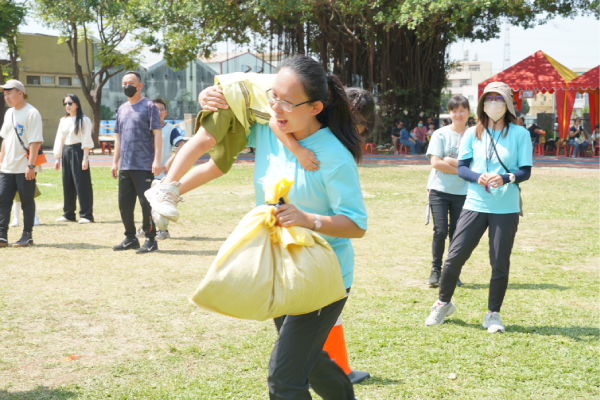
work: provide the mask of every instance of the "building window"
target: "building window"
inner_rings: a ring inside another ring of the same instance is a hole
[[[43,76],[42,75],[41,80],[42,85],[54,85],[55,83],[55,77],[53,76]]]
[[[72,80],[72,85],[75,86],[79,86],[81,83],[78,77],[73,77]]]
[[[71,78],[69,77],[59,77],[59,86],[71,86]]]
[[[466,79],[462,79],[461,78],[460,83],[461,88],[462,86],[466,86],[471,84],[471,80]]]
[[[28,75],[27,78],[27,84],[30,85],[39,85],[41,84],[40,80],[40,76],[34,76]]]
[[[480,65],[469,65],[469,71],[480,71]]]
[[[468,98],[469,101],[473,101],[474,100],[474,96],[473,95],[469,95]]]

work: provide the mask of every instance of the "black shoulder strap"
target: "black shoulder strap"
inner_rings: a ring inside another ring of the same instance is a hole
[[[490,137],[491,142],[495,153],[501,165],[505,170],[507,174],[511,173],[508,169],[504,164],[499,156],[498,152],[497,151],[493,136],[489,133],[489,130],[486,126],[486,131]],[[507,132],[508,134],[508,129]]]
[[[12,121],[13,119],[13,128],[18,139],[21,145],[26,152],[28,151],[18,133],[16,126],[16,119],[14,114],[15,112],[13,108]]]

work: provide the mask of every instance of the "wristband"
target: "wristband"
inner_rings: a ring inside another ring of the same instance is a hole
[[[314,226],[312,230],[314,231],[318,231],[322,226],[320,215],[315,214],[316,219],[315,222]]]

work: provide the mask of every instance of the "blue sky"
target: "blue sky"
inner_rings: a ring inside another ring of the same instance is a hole
[[[510,28],[510,60],[512,65],[536,52],[541,50],[564,65],[569,68],[590,68],[600,64],[600,22],[592,17],[577,17],[573,19],[557,18],[548,24],[526,30],[514,26]],[[473,58],[473,54],[477,52],[479,61],[492,61],[492,71],[495,73],[502,69],[504,54],[504,38],[502,33],[500,38],[491,40],[487,42],[471,42],[461,41],[450,46],[449,55],[454,60],[461,60],[464,50],[469,50],[469,60]],[[31,33],[57,34],[57,32],[50,30],[30,18],[20,31]],[[151,65],[160,60],[160,56],[145,52],[146,60],[145,65]],[[225,43],[220,43],[216,51],[225,51],[227,47]],[[233,46],[229,46],[229,51],[233,51]]]

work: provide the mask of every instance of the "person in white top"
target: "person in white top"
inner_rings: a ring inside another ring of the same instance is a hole
[[[152,186],[156,185],[165,177],[169,170],[178,151],[182,148],[185,143],[184,136],[174,127],[176,126],[164,121],[168,113],[164,100],[158,98],[153,100],[154,103],[158,109],[162,128],[162,142],[161,164],[163,171],[154,180]],[[158,231],[156,236],[156,240],[163,240],[171,237],[167,228],[168,224],[168,219],[163,229]],[[139,238],[143,238],[145,235],[144,229],[140,228],[135,235]],[[172,151],[174,147],[176,151]]]
[[[0,152],[0,247],[8,247],[7,235],[10,216],[15,194],[19,192],[24,218],[24,230],[21,238],[12,247],[24,247],[33,245],[32,233],[35,213],[35,207],[34,196],[36,184],[36,171],[41,169],[35,165],[43,139],[42,119],[39,111],[25,101],[25,87],[19,80],[10,80],[1,86],[4,90],[4,99],[11,108],[6,112],[0,135],[3,139]]]
[[[56,222],[76,221],[76,200],[79,199],[80,213],[79,224],[85,224],[93,222],[93,193],[89,163],[89,151],[95,147],[92,137],[92,124],[90,119],[83,114],[80,101],[75,94],[68,94],[62,101],[66,111],[66,116],[61,118],[54,143],[55,169],[59,171],[62,158],[63,169],[62,173],[64,201],[63,216],[57,219]]]

